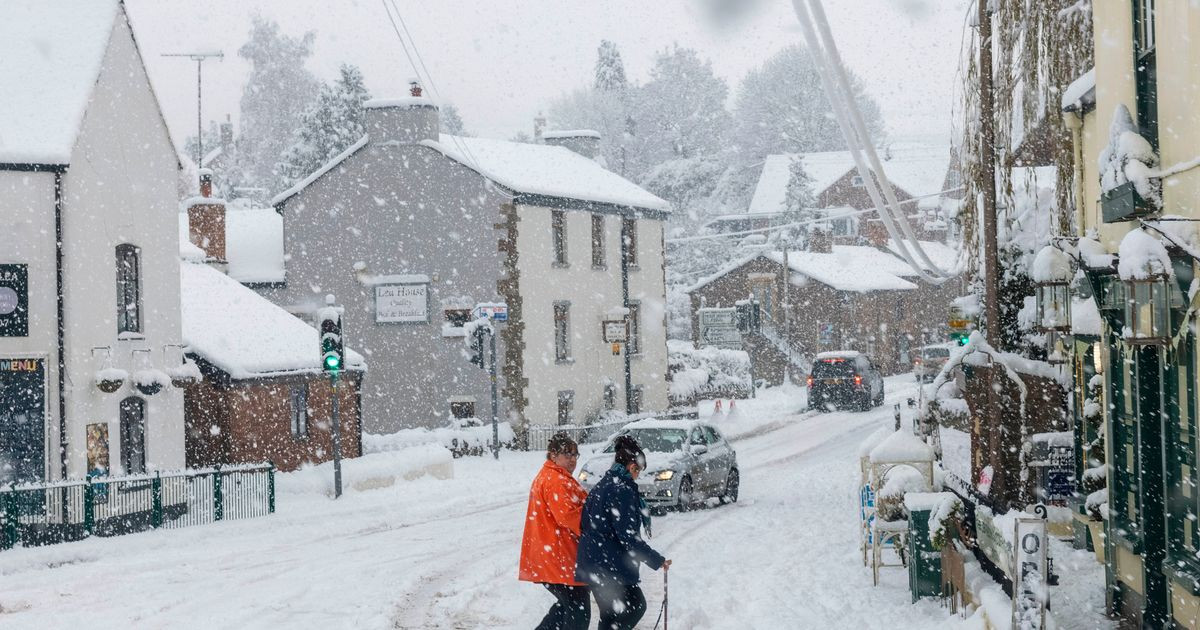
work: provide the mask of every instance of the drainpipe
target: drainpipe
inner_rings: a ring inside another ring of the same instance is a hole
[[[57,355],[57,385],[59,422],[60,479],[65,480],[68,475],[68,454],[65,385],[65,371],[66,367],[65,354],[64,263],[63,204],[63,171],[55,171],[54,179],[56,249],[55,254],[56,276]]]
[[[622,304],[626,311],[626,318],[628,322],[630,305],[629,298],[629,271],[628,267],[629,255],[628,249],[630,238],[626,231],[627,223],[622,215],[620,234],[621,242],[621,262],[620,266],[622,290]],[[624,345],[623,359],[624,377],[625,403],[626,414],[633,415],[633,410],[631,367],[631,358],[629,350],[629,339]]]

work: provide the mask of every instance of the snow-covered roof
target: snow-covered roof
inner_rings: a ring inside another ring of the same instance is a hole
[[[378,98],[370,99],[364,102],[363,107],[367,109],[371,109],[397,107],[430,107],[437,108],[436,104],[427,97],[415,96],[404,96],[406,97],[388,98]]]
[[[205,264],[182,262],[180,268],[183,339],[187,352],[196,354],[236,379],[242,379],[294,373],[319,373],[322,368],[318,333],[316,329],[228,276]],[[348,347],[345,352],[348,370],[366,370],[363,357]]]
[[[575,130],[552,130],[544,132],[542,137],[548,139],[570,138],[585,137],[600,139],[601,135],[598,131],[587,129],[577,129]]]
[[[229,264],[228,271],[230,277],[242,283],[277,283],[285,281],[285,273],[282,216],[272,208],[241,208],[232,205],[226,212],[226,256]]]
[[[834,246],[831,253],[818,253],[803,251],[789,252],[788,265],[792,272],[804,277],[791,276],[792,284],[802,284],[807,277],[839,291],[864,293],[877,291],[900,290],[916,290],[917,285],[891,273],[877,264],[879,260],[876,256],[864,257],[861,252],[865,248],[853,246]],[[777,263],[783,264],[783,253],[777,251],[763,254]]]
[[[94,86],[98,77],[120,3],[116,0],[5,0],[0,27],[0,105],[0,163],[68,164]]]
[[[918,143],[898,143],[878,151],[886,174],[893,185],[914,198],[941,192],[950,163],[950,147],[945,145],[933,145]],[[748,212],[752,214],[770,214],[784,211],[787,186],[790,175],[790,164],[797,154],[775,154],[766,157]],[[812,180],[812,192],[817,196],[856,167],[849,151],[805,153],[800,156],[805,171]]]
[[[849,351],[844,350],[840,351],[829,351],[818,353],[813,360],[830,359],[838,359],[853,360],[863,355],[858,351]]]
[[[513,192],[647,209],[662,212],[669,212],[669,204],[630,181],[606,169],[595,161],[563,147],[489,139],[453,136],[442,134],[439,141],[425,140],[421,145],[441,153]],[[326,174],[370,142],[366,135],[317,171],[276,196],[270,202],[272,206],[282,203]]]
[[[421,143],[440,152],[514,192],[664,211],[669,209],[668,203],[626,179],[606,169],[593,160],[563,147],[480,138],[451,136],[442,134],[439,141],[427,140]]]
[[[202,157],[200,166],[202,167],[201,171],[208,170],[209,165],[223,154],[223,147],[219,146],[209,151]],[[210,170],[209,174],[212,174]]]

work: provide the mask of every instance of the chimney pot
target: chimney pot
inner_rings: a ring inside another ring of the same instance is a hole
[[[212,182],[213,174],[211,170],[205,169],[201,169],[199,173],[199,185],[200,195],[205,198],[212,198]]]
[[[413,97],[422,97],[423,90],[418,81],[412,79],[409,84],[410,86],[410,95]]]

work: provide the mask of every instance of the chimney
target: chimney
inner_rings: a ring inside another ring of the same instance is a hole
[[[534,143],[539,144],[543,143],[543,135],[547,124],[547,120],[543,114],[540,111],[534,120]]]
[[[815,224],[809,233],[808,244],[807,251],[814,253],[822,253],[827,254],[832,252],[832,237],[827,226],[820,224]]]
[[[439,140],[440,124],[438,108],[432,101],[423,96],[422,86],[415,80],[411,80],[408,97],[371,99],[363,103],[366,130],[372,144],[377,145],[388,143],[405,144],[417,144],[425,140]]]
[[[599,155],[601,135],[593,130],[554,130],[545,132],[542,136],[544,143],[548,145],[564,147],[591,159],[595,160]]]
[[[220,265],[226,265],[226,209],[224,200],[212,197],[212,171],[208,169],[200,169],[200,196],[188,200],[189,241],[205,252],[206,261]]]

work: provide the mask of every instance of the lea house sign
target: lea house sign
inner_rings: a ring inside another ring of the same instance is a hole
[[[374,287],[375,292],[376,323],[427,323],[429,319],[428,296],[428,283],[413,283],[411,284],[379,284]]]
[[[23,337],[28,335],[28,277],[27,264],[0,264],[0,337]]]

